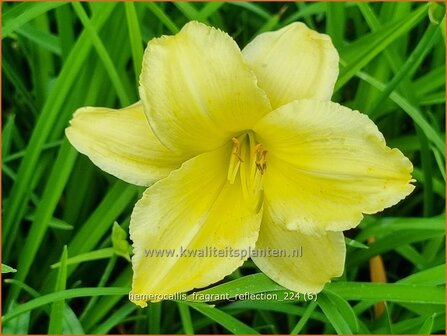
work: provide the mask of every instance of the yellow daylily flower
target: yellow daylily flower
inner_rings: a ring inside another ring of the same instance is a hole
[[[412,163],[398,150],[387,147],[380,131],[367,116],[330,101],[338,71],[338,54],[329,37],[311,30],[301,23],[293,23],[277,31],[259,35],[241,51],[233,39],[224,32],[197,22],[189,22],[176,36],[165,36],[151,40],[145,52],[140,80],[140,102],[120,110],[86,107],[76,112],[66,133],[72,144],[102,169],[128,182],[148,187],[134,209],[131,217],[130,232],[134,250],[133,265],[132,301],[143,307],[152,296],[169,295],[207,286],[220,280],[240,266],[250,255],[241,256],[242,251],[276,249],[289,252],[301,247],[302,255],[253,255],[252,259],[267,276],[288,289],[304,293],[318,293],[330,279],[343,274],[345,255],[343,231],[357,226],[365,214],[373,214],[395,204],[412,192]],[[200,251],[211,247],[219,251],[241,251],[237,254],[185,256],[181,254],[165,255],[159,251],[180,250]]]

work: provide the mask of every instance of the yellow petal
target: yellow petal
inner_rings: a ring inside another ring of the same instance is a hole
[[[291,229],[298,228],[307,233],[324,230],[345,230],[356,226],[362,220],[362,213],[371,214],[392,206],[412,192],[414,186],[410,184],[411,180],[412,164],[398,149],[391,149],[386,146],[383,136],[372,121],[365,115],[335,103],[304,100],[290,103],[269,114],[254,127],[258,141],[268,150],[267,163],[267,171],[264,178],[265,197],[271,205],[275,222],[283,222]]]
[[[140,78],[140,95],[151,125],[155,133],[168,148],[177,149],[196,154],[217,148],[236,135],[242,130],[250,129],[256,121],[271,110],[268,99],[264,92],[256,86],[256,77],[244,62],[241,52],[234,40],[224,32],[197,22],[189,22],[176,36],[165,36],[150,41],[144,55],[143,68]]]
[[[277,31],[264,33],[258,36],[242,50],[247,62],[255,72],[259,82],[259,86],[267,93],[274,109],[295,100],[305,98],[319,100],[330,100],[339,70],[338,65],[339,59],[338,54],[331,41],[330,37],[312,30],[302,23],[293,23]]]
[[[88,156],[101,169],[129,183],[146,186],[161,178],[167,176],[169,172],[178,168],[188,157],[173,152],[164,147],[154,135],[148,123],[141,103],[139,102],[124,109],[116,110],[106,108],[86,107],[77,110],[66,131],[66,136],[74,147],[80,152]]]
[[[142,198],[136,205],[131,217],[130,231],[134,249],[132,260],[134,270],[131,301],[145,307],[145,301],[168,299],[167,295],[183,292],[209,285],[220,280],[240,266],[246,258],[229,254],[215,257],[212,251],[224,251],[228,249],[253,249],[258,236],[261,214],[253,214],[245,207],[240,189],[240,180],[231,185],[227,181],[227,172],[232,146],[226,146],[221,149],[200,155],[184,163],[181,168],[175,171],[146,190]],[[156,256],[155,251],[173,251],[174,255]],[[190,252],[196,256],[185,257]],[[188,251],[181,257],[181,250]]]
[[[264,213],[259,236],[256,246],[258,256],[251,258],[261,271],[278,283],[288,289],[301,293],[316,293],[321,291],[324,286],[331,278],[341,276],[344,268],[345,254],[345,246],[343,232],[326,232],[321,235],[308,235],[298,231],[291,231],[273,220],[268,204],[264,204]],[[270,256],[266,255],[262,256],[263,251],[270,251]]]

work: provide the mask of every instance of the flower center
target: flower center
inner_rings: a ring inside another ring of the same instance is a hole
[[[228,181],[232,184],[234,183],[239,173],[241,181],[243,197],[250,209],[257,213],[261,208],[263,201],[263,186],[262,182],[264,174],[267,168],[267,162],[266,158],[268,153],[260,143],[256,143],[252,132],[248,132],[241,135],[241,136],[232,138],[233,144],[232,154],[230,160],[228,172]]]

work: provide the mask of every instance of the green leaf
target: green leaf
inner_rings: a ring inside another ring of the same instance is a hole
[[[114,253],[114,249],[112,248],[105,248],[98,250],[92,251],[75,256],[68,259],[67,260],[67,265],[74,265],[85,262],[97,260],[110,258]],[[52,264],[51,267],[52,269],[59,268],[61,264],[59,261],[58,263]]]
[[[68,247],[73,254],[78,254],[89,251],[95,247],[105,233],[106,234],[110,229],[110,223],[113,223],[117,218],[136,196],[136,188],[121,181],[116,181],[112,187],[108,191],[101,202],[97,206],[95,210],[88,219],[82,226],[74,237],[72,238]]]
[[[213,306],[201,303],[197,303],[189,302],[185,301],[184,303],[188,305],[202,314],[208,317],[228,330],[234,334],[259,334],[258,332],[230,315],[224,312]]]
[[[357,318],[354,312],[349,304],[342,298],[336,294],[326,289],[318,295],[317,303],[320,307],[327,318],[338,334],[352,334],[358,332],[358,323]]]
[[[190,311],[188,305],[182,302],[178,302],[178,307],[181,319],[182,320],[183,330],[185,334],[191,335],[195,334],[194,329],[193,323],[191,317]]]
[[[14,30],[37,17],[53,9],[61,6],[67,4],[64,2],[34,2],[26,3],[26,2],[18,5],[9,10],[5,11],[2,16],[2,39],[11,35]]]
[[[232,313],[239,311],[244,312],[248,310],[264,310],[286,314],[294,316],[302,316],[302,319],[306,314],[309,314],[308,310],[310,306],[312,311],[310,318],[317,321],[322,322],[326,322],[326,318],[325,315],[313,309],[316,307],[316,301],[309,301],[307,308],[302,306],[294,303],[285,303],[282,301],[255,301],[245,300],[243,301],[236,301],[222,308],[222,310],[231,312]]]
[[[97,285],[97,287],[103,287],[107,283],[116,263],[117,258],[114,254],[109,260],[105,269]],[[98,299],[98,297],[91,297],[87,305],[85,307],[80,317],[80,320],[84,321],[87,317],[90,317],[95,314],[90,314]],[[119,284],[115,282],[114,285],[121,285],[121,283]],[[129,278],[132,275],[128,274]],[[127,274],[123,272],[122,274]]]
[[[2,275],[4,273],[13,273],[17,272],[17,270],[7,265],[2,263],[1,265],[1,269],[2,273],[1,271]]]
[[[60,219],[53,217],[49,220],[49,222],[48,226],[56,229],[65,230],[73,230],[73,226]],[[34,212],[31,213],[24,218],[30,221],[34,221],[36,217]]]
[[[140,30],[138,17],[136,12],[134,2],[124,2],[127,23],[129,34],[129,40],[131,48],[135,76],[137,84],[138,84],[141,68],[143,53],[142,39]]]
[[[429,8],[428,15],[429,13],[429,18],[432,24],[439,25],[442,21],[444,19],[446,8],[445,9],[445,4],[436,2],[430,2],[429,4]]]
[[[277,284],[263,274],[255,274],[247,276],[222,284],[212,287],[208,289],[196,292],[192,294],[188,295],[187,299],[192,300],[203,295],[217,295],[226,294],[230,299],[237,295],[243,293],[247,292],[252,293],[261,293],[263,292],[281,290],[285,288]]]
[[[382,301],[403,302],[407,302],[424,304],[428,303],[441,305],[445,304],[445,288],[441,287],[425,286],[405,284],[392,284],[352,282],[334,282],[326,285],[326,288],[330,290],[347,300],[370,300],[376,302]]]
[[[396,92],[394,91],[389,95],[390,99],[402,108],[413,120],[424,132],[425,134],[432,142],[442,154],[444,158],[446,154],[445,145],[445,141],[441,136],[426,119],[418,107],[413,105],[406,99]],[[361,71],[356,72],[356,76],[367,82],[381,91],[385,90],[386,85],[367,74]]]
[[[398,322],[393,324],[393,330],[395,334],[416,334],[421,327],[425,322],[431,315],[427,316],[420,316],[416,318],[409,318]],[[433,332],[442,331],[445,327],[445,316],[444,312],[439,314],[435,314],[434,321],[434,325]],[[380,327],[375,330],[375,334],[388,334],[386,328],[387,327]]]
[[[199,13],[198,21],[204,21],[208,19],[213,13],[217,12],[220,8],[226,4],[225,2],[217,2],[212,1],[214,2],[206,2],[204,6]]]
[[[123,107],[130,105],[131,100],[124,87],[121,80],[115,65],[112,61],[109,54],[103,44],[96,31],[94,26],[83,8],[80,3],[72,2],[72,5],[76,13],[81,21],[97,52],[107,70],[107,74],[108,74]]]
[[[35,218],[31,227],[29,235],[33,239],[27,239],[20,253],[18,265],[18,272],[14,278],[22,282],[26,277],[32,264],[43,239],[49,223],[72,168],[75,160],[78,154],[66,139],[60,149],[59,154],[49,176],[49,182],[46,186],[40,203],[36,211]],[[11,292],[11,297],[14,299],[19,292],[15,286]]]
[[[135,304],[128,302],[114,312],[110,317],[95,329],[93,330],[92,334],[108,334],[112,328],[123,322],[124,319],[138,308]]]
[[[417,24],[423,18],[426,11],[426,7],[420,7],[409,15],[401,20],[386,25],[376,32],[372,33],[361,39],[344,49],[340,50],[341,63],[343,66],[340,71],[340,75],[335,86],[335,91],[338,91],[342,87],[361,69],[375,57],[389,46],[393,42],[403,34],[407,32]]]
[[[422,303],[443,304],[444,298],[445,288],[429,286],[424,286],[409,284],[401,284],[350,282],[340,282],[328,283],[325,288],[340,296],[346,300],[361,300],[382,301],[405,302]],[[247,292],[252,293],[277,292],[280,296],[285,292],[289,292],[279,285],[270,280],[266,275],[261,273],[247,276],[201,291],[195,293],[195,297],[208,294],[227,294],[229,298],[233,298],[238,294]],[[191,293],[186,299],[193,300],[194,296]]]
[[[311,316],[315,309],[315,308],[317,305],[316,301],[311,301],[306,308],[305,312],[304,313],[299,321],[296,325],[292,330],[290,334],[299,334],[302,329],[305,325]],[[289,313],[288,310],[287,313]]]
[[[337,49],[343,46],[344,39],[345,25],[345,19],[346,21],[345,12],[346,14],[345,8],[346,2],[326,2],[327,10],[327,16],[326,27],[327,33],[331,38],[334,45]]]
[[[198,20],[200,17],[199,12],[195,7],[194,3],[184,2],[174,2],[173,4],[190,20]],[[202,21],[202,22],[207,23],[206,21]]]
[[[413,81],[415,87],[419,88],[419,95],[423,96],[436,90],[441,88],[443,92],[443,87],[445,84],[445,76],[446,68],[445,64],[435,67],[425,74],[422,75]]]
[[[347,261],[347,267],[355,266],[365,262],[374,256],[379,255],[392,250],[398,247],[408,245],[406,244],[414,243],[430,239],[436,237],[442,236],[443,233],[439,233],[438,231],[432,231],[428,230],[414,231],[405,231],[392,233],[386,236],[378,238],[375,242],[371,244],[369,249],[358,250],[358,253],[352,254]]]
[[[446,271],[446,267],[445,262],[444,264],[437,266],[412,274],[405,278],[397,281],[398,283],[419,285],[432,286],[445,285],[446,281],[445,275]]]
[[[147,313],[149,322],[149,331],[148,329],[149,334],[159,334],[161,329],[161,314],[162,302],[150,302],[148,305],[148,309]]]
[[[7,321],[2,324],[2,335],[13,334],[21,334],[26,335],[29,333],[30,317],[31,313],[32,312],[28,311],[8,321]],[[14,301],[11,305],[8,311],[13,311],[17,305]]]
[[[7,321],[26,312],[30,311],[47,304],[62,300],[67,300],[73,298],[85,297],[100,296],[108,295],[119,296],[123,296],[129,294],[129,288],[119,287],[99,287],[95,288],[81,288],[62,290],[64,291],[53,292],[49,294],[40,296],[40,297],[33,299],[23,304],[18,305],[13,311],[9,312],[3,316],[3,322]]]
[[[57,120],[65,121],[61,113],[61,109],[66,102],[71,88],[78,78],[80,70],[85,65],[85,61],[91,49],[91,44],[86,34],[81,34],[69,57],[66,61],[44,106],[35,125],[24,157],[17,174],[17,182],[13,185],[8,203],[8,209],[2,222],[4,231],[2,233],[14,241],[13,235],[7,235],[20,220],[21,212],[29,197],[29,188],[35,173],[35,168],[40,159],[40,155],[47,139],[54,128]],[[50,177],[50,182],[45,191],[49,193],[42,198],[44,199],[36,214],[36,220],[33,224],[30,233],[33,239],[26,240],[25,246],[21,252],[22,262],[25,266],[20,276],[18,274],[22,271],[19,266],[17,277],[19,281],[25,279],[36,253],[35,249],[39,247],[47,226],[46,220],[50,219],[59,198],[58,189],[65,185],[66,174],[70,171],[72,160],[76,158],[76,153],[67,141],[61,150],[60,159],[65,155],[63,166],[59,168],[59,160],[55,166]],[[116,4],[112,3],[104,3],[102,12],[92,19],[98,29],[104,24]],[[10,300],[19,295],[15,287],[10,294]],[[22,5],[29,5],[32,3],[25,3]]]
[[[62,298],[62,300],[54,301],[51,307],[50,320],[48,334],[62,334],[63,328],[65,302]],[[60,260],[61,266],[59,270],[55,287],[55,292],[62,291],[66,288],[67,272],[67,248],[68,247],[64,246],[63,252]]]
[[[92,305],[92,309],[85,315],[83,320],[82,318],[83,325],[87,332],[91,330],[97,326],[103,318],[107,316],[109,311],[113,310],[113,307],[121,301],[123,297],[117,296],[109,296],[100,298],[97,302]],[[118,276],[111,280],[111,285],[115,287],[121,287],[130,288],[131,284],[132,270],[130,264],[121,271]],[[108,277],[101,277],[100,284],[105,283],[108,279]],[[110,266],[113,263],[112,260],[116,260],[116,258],[112,258],[109,262]],[[93,300],[99,297],[94,297],[90,299]],[[99,288],[103,286],[98,285]]]
[[[347,246],[349,246],[361,249],[369,249],[369,246],[366,245],[353,239],[352,239],[345,237],[345,242]]]
[[[117,222],[114,222],[112,230],[112,242],[114,253],[125,258],[126,260],[130,261],[130,256],[129,252],[131,248],[130,245],[127,240],[127,234],[125,230],[123,230]]]
[[[85,334],[81,324],[76,315],[70,307],[65,303],[64,315],[63,328],[63,334]],[[20,287],[24,290],[30,295],[34,298],[40,297],[40,293],[39,293],[32,288],[25,284],[19,281],[12,279],[5,279],[5,283],[13,284]],[[50,313],[50,308],[44,305],[43,310],[49,315]],[[10,321],[14,321],[14,317],[13,319]],[[23,313],[28,314],[29,313]]]
[[[85,333],[81,324],[77,316],[70,307],[66,304],[65,303],[64,309],[63,330],[63,334],[76,334],[80,335]]]
[[[228,2],[228,5],[236,6],[247,10],[254,14],[255,14],[264,19],[266,19],[270,18],[271,14],[266,10],[260,6],[255,2]]]
[[[11,114],[6,118],[6,122],[3,127],[2,132],[2,142],[1,146],[2,150],[2,161],[4,162],[6,157],[9,155],[12,144],[13,134],[14,136],[15,124],[15,115]],[[4,68],[4,64],[2,64],[3,68],[1,69],[5,70]]]
[[[433,45],[439,33],[439,27],[437,26],[430,25],[421,40],[405,62],[401,67],[392,80],[388,82],[386,86],[377,99],[373,102],[368,114],[373,119],[385,101],[401,82],[407,78],[411,78],[415,71],[420,65]]]
[[[44,31],[37,29],[29,24],[27,24],[17,29],[17,33],[26,38],[34,42],[43,48],[47,50],[58,56],[62,54],[58,37]]]
[[[417,333],[418,334],[428,335],[432,333],[432,332],[434,321],[436,314],[431,315],[433,316],[428,317]]]
[[[156,2],[144,2],[144,3],[151,12],[169,29],[172,34],[176,34],[180,29],[177,26],[165,12],[160,9],[158,3]]]

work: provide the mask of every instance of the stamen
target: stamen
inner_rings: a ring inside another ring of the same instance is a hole
[[[261,173],[263,175],[265,170],[266,170],[267,165],[265,164],[267,163],[266,158],[268,151],[264,149],[263,148],[262,144],[257,144],[254,149],[254,154],[256,157],[256,162],[255,160],[256,166],[256,167]]]
[[[268,152],[267,150],[264,150],[259,154],[259,158],[256,163],[257,167],[260,171],[261,175],[263,175],[267,167],[267,165],[266,156]]]
[[[228,181],[233,184],[237,177],[238,172],[240,172],[240,180],[242,189],[243,197],[249,208],[256,213],[260,211],[263,203],[263,176],[266,170],[267,165],[267,161],[266,157],[268,152],[264,148],[262,144],[256,143],[253,132],[249,132],[241,136],[232,138],[233,147],[228,174]]]
[[[242,144],[244,140],[246,135],[245,134],[237,138],[233,137],[232,139],[233,145],[234,143],[233,148],[232,154],[234,155],[231,156],[227,178],[231,185],[232,184],[233,184],[235,180],[240,167],[241,163],[243,160],[241,156]]]
[[[233,136],[232,140],[234,144],[233,149],[233,154],[240,160],[238,161],[244,162],[241,156],[241,141],[238,139],[234,137]]]
[[[235,183],[234,182],[240,167],[240,163],[242,163],[234,156],[232,156],[230,160],[230,164],[228,172],[227,178],[230,183],[231,184]]]

